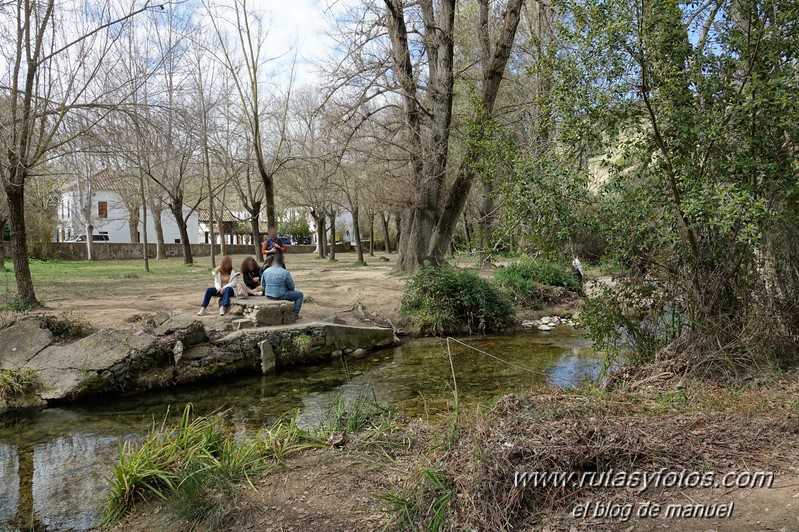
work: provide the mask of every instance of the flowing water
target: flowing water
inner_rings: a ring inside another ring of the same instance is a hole
[[[408,417],[434,418],[450,410],[454,402],[452,370],[445,341],[434,339],[411,340],[398,347],[374,352],[362,360],[282,370],[273,375],[245,377],[143,394],[99,398],[89,403],[47,409],[34,413],[13,413],[0,418],[0,530],[87,530],[97,523],[110,466],[116,461],[120,441],[141,436],[168,411],[179,414],[186,402],[192,402],[200,415],[225,408],[235,423],[252,428],[271,422],[287,412],[298,411],[300,425],[312,426],[322,420],[336,397],[353,398],[367,390],[381,402]],[[586,341],[573,329],[561,327],[552,332],[463,340],[484,353],[453,343],[451,351],[460,403],[486,403],[503,394],[551,385],[569,386],[596,375],[601,364]]]

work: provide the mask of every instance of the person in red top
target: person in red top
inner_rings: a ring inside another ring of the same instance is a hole
[[[276,226],[269,226],[268,228],[267,237],[263,243],[261,251],[265,258],[274,257],[273,261],[278,261],[282,264],[284,264],[284,258],[283,256],[286,250],[286,245],[278,236],[278,232]]]

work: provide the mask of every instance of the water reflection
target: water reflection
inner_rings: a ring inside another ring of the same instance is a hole
[[[108,472],[108,465],[112,463],[118,449],[118,440],[114,437],[79,433],[55,439],[51,443],[35,445],[33,456],[33,478],[32,493],[34,516],[45,530],[86,530],[97,524],[97,518],[102,505],[102,494],[107,486],[105,478]]]
[[[12,522],[16,517],[19,498],[19,459],[17,447],[10,445],[0,444],[0,529],[2,529],[2,523]]]
[[[364,360],[284,370],[268,377],[252,376],[221,382],[116,398],[59,409],[47,409],[35,415],[15,414],[0,420],[0,531],[40,529],[45,530],[87,530],[97,523],[110,464],[115,461],[120,436],[127,438],[144,432],[155,422],[160,422],[167,410],[178,416],[186,402],[193,402],[198,413],[210,413],[224,408],[240,432],[253,432],[287,412],[298,409],[300,425],[318,425],[339,393],[351,400],[367,389],[379,402],[397,409],[408,417],[433,417],[449,410],[453,401],[452,373],[445,342],[434,338],[407,342],[400,347],[373,353]],[[451,349],[461,402],[486,402],[510,391],[519,391],[553,384],[565,386],[595,375],[600,365],[587,342],[575,332],[565,328],[554,334],[485,338],[467,342],[491,356],[455,344]]]

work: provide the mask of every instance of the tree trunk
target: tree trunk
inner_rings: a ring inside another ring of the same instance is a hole
[[[478,124],[492,120],[494,106],[512,49],[521,15],[522,0],[509,0],[503,15],[503,24],[497,39],[492,45],[489,33],[489,3],[485,0],[481,0],[480,7],[481,61],[483,68],[482,94],[481,99],[482,109],[478,111],[476,120]],[[443,209],[439,212],[435,227],[435,232],[430,233],[429,254],[434,257],[441,257],[449,245],[461,214],[463,212],[473,184],[477,176],[475,165],[480,160],[477,143],[469,143],[466,154],[447,197]],[[492,221],[488,219],[488,224],[485,228],[492,226]],[[493,214],[493,203],[488,210]],[[483,224],[481,216],[481,228]]]
[[[7,220],[4,218],[0,218],[0,270],[4,271],[6,270],[5,265],[5,259],[4,234],[5,228]]]
[[[165,239],[163,230],[161,213],[152,212],[154,227],[156,238],[156,259],[161,260],[166,259],[165,246]]]
[[[218,223],[219,225],[220,247],[220,252],[221,256],[225,256],[227,254],[227,250],[226,235],[224,222],[220,219]]]
[[[128,223],[131,243],[139,243],[140,240],[138,232],[138,228],[140,220],[140,215],[138,205],[134,206],[130,205],[125,205],[128,210]]]
[[[369,247],[369,254],[372,258],[375,256],[374,251],[375,229],[375,213],[371,213],[369,219],[370,244]]]
[[[9,222],[11,241],[12,260],[20,303],[32,307],[38,306],[27,255],[27,237],[24,216],[24,179],[15,179],[12,174],[10,182],[5,185],[9,212]]]
[[[264,186],[264,195],[266,206],[267,222],[268,226],[277,226],[277,222],[275,204],[274,198],[275,194],[274,180],[272,175],[266,170],[264,161],[261,156],[256,155],[256,161],[258,170]],[[256,154],[260,154],[260,146],[256,144]]]
[[[391,246],[389,230],[389,217],[387,217],[383,211],[380,214],[384,238],[384,250],[387,255],[391,252]]]
[[[471,253],[472,246],[472,242],[471,225],[468,221],[465,210],[463,216],[463,221],[466,239],[467,245],[467,251]]]
[[[435,227],[436,212],[428,206],[408,208],[402,218],[402,237],[399,242],[398,247],[399,254],[396,269],[401,272],[412,272],[427,262],[435,266],[443,264],[443,258],[439,256],[432,256],[428,254],[429,239]]]
[[[315,211],[311,211],[311,215],[314,221],[316,227],[316,231],[317,247],[315,251],[320,259],[325,258],[324,239],[325,241],[325,224],[323,216],[316,216]]]
[[[336,261],[336,248],[335,250],[336,242],[336,215],[334,212],[330,217],[330,231],[331,239],[330,237],[329,256],[329,261]]]
[[[165,241],[163,229],[162,218],[163,205],[161,202],[162,200],[158,199],[151,204],[150,208],[153,219],[155,233],[156,235],[156,259],[166,259],[165,246]]]
[[[358,263],[365,263],[361,239],[360,236],[359,211],[357,204],[353,210],[353,229],[355,236],[357,259]]]
[[[142,226],[142,244],[144,267],[145,272],[150,272],[149,264],[148,247],[147,222],[147,217],[146,200],[144,182],[144,177],[140,168],[140,194],[142,214],[141,216]]]
[[[495,219],[493,198],[494,192],[494,188],[491,182],[482,182],[482,198],[480,206],[480,219],[479,223],[480,245],[480,253],[485,256],[492,251],[493,243],[494,217]]]
[[[260,240],[259,223],[260,225],[259,216],[260,214],[257,210],[255,213],[251,213],[251,232],[255,253],[255,257],[257,257],[258,262],[263,262],[263,256],[261,250]]]
[[[182,209],[183,205],[180,201],[170,202],[170,209],[174,216],[179,230],[184,261],[184,264],[193,264],[193,260],[186,219],[184,218]]]
[[[395,212],[395,224],[397,231],[396,244],[396,248],[397,252],[399,252],[401,240],[402,230],[402,216],[400,212]]]
[[[85,226],[86,239],[87,257],[87,261],[94,261],[93,252],[93,235],[94,227],[92,223],[87,223]]]

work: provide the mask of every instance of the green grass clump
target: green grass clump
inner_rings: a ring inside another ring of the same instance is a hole
[[[292,339],[292,343],[299,353],[304,354],[309,352],[313,346],[313,342],[312,337],[306,334],[302,334],[297,336]]]
[[[572,269],[559,263],[539,258],[525,258],[508,266],[499,268],[494,278],[494,283],[519,305],[534,308],[549,302],[548,287],[560,287],[573,292],[578,293],[581,289],[579,281]]]
[[[125,442],[121,448],[119,461],[112,471],[109,491],[104,513],[104,522],[113,522],[128,514],[139,502],[154,498],[164,500],[177,519],[190,521],[196,526],[217,528],[227,522],[236,506],[236,496],[242,484],[251,486],[250,477],[292,454],[306,448],[319,445],[315,440],[298,428],[295,421],[280,420],[253,439],[241,441],[235,437],[234,429],[225,423],[221,416],[198,417],[193,414],[191,404],[187,404],[178,423],[167,425],[166,417],[161,426],[155,426],[141,443]]]
[[[373,389],[369,388],[360,392],[354,399],[347,401],[342,394],[338,395],[317,428],[316,434],[319,438],[334,441],[345,435],[356,435],[357,444],[366,447],[376,447],[384,453],[389,453],[399,449],[407,448],[409,443],[403,435],[402,426],[399,422],[394,411],[378,402]]]
[[[510,301],[496,286],[469,270],[457,270],[449,266],[435,267],[425,265],[410,280],[403,295],[400,314],[409,321],[412,328],[424,334],[481,334],[504,331],[514,320],[514,308]]]
[[[32,390],[36,383],[36,371],[27,367],[20,370],[0,370],[0,400],[13,399],[24,395]]]
[[[93,330],[91,326],[86,320],[72,316],[68,311],[58,315],[42,314],[37,317],[44,328],[49,330],[55,339],[60,340],[80,339],[89,335]]]

